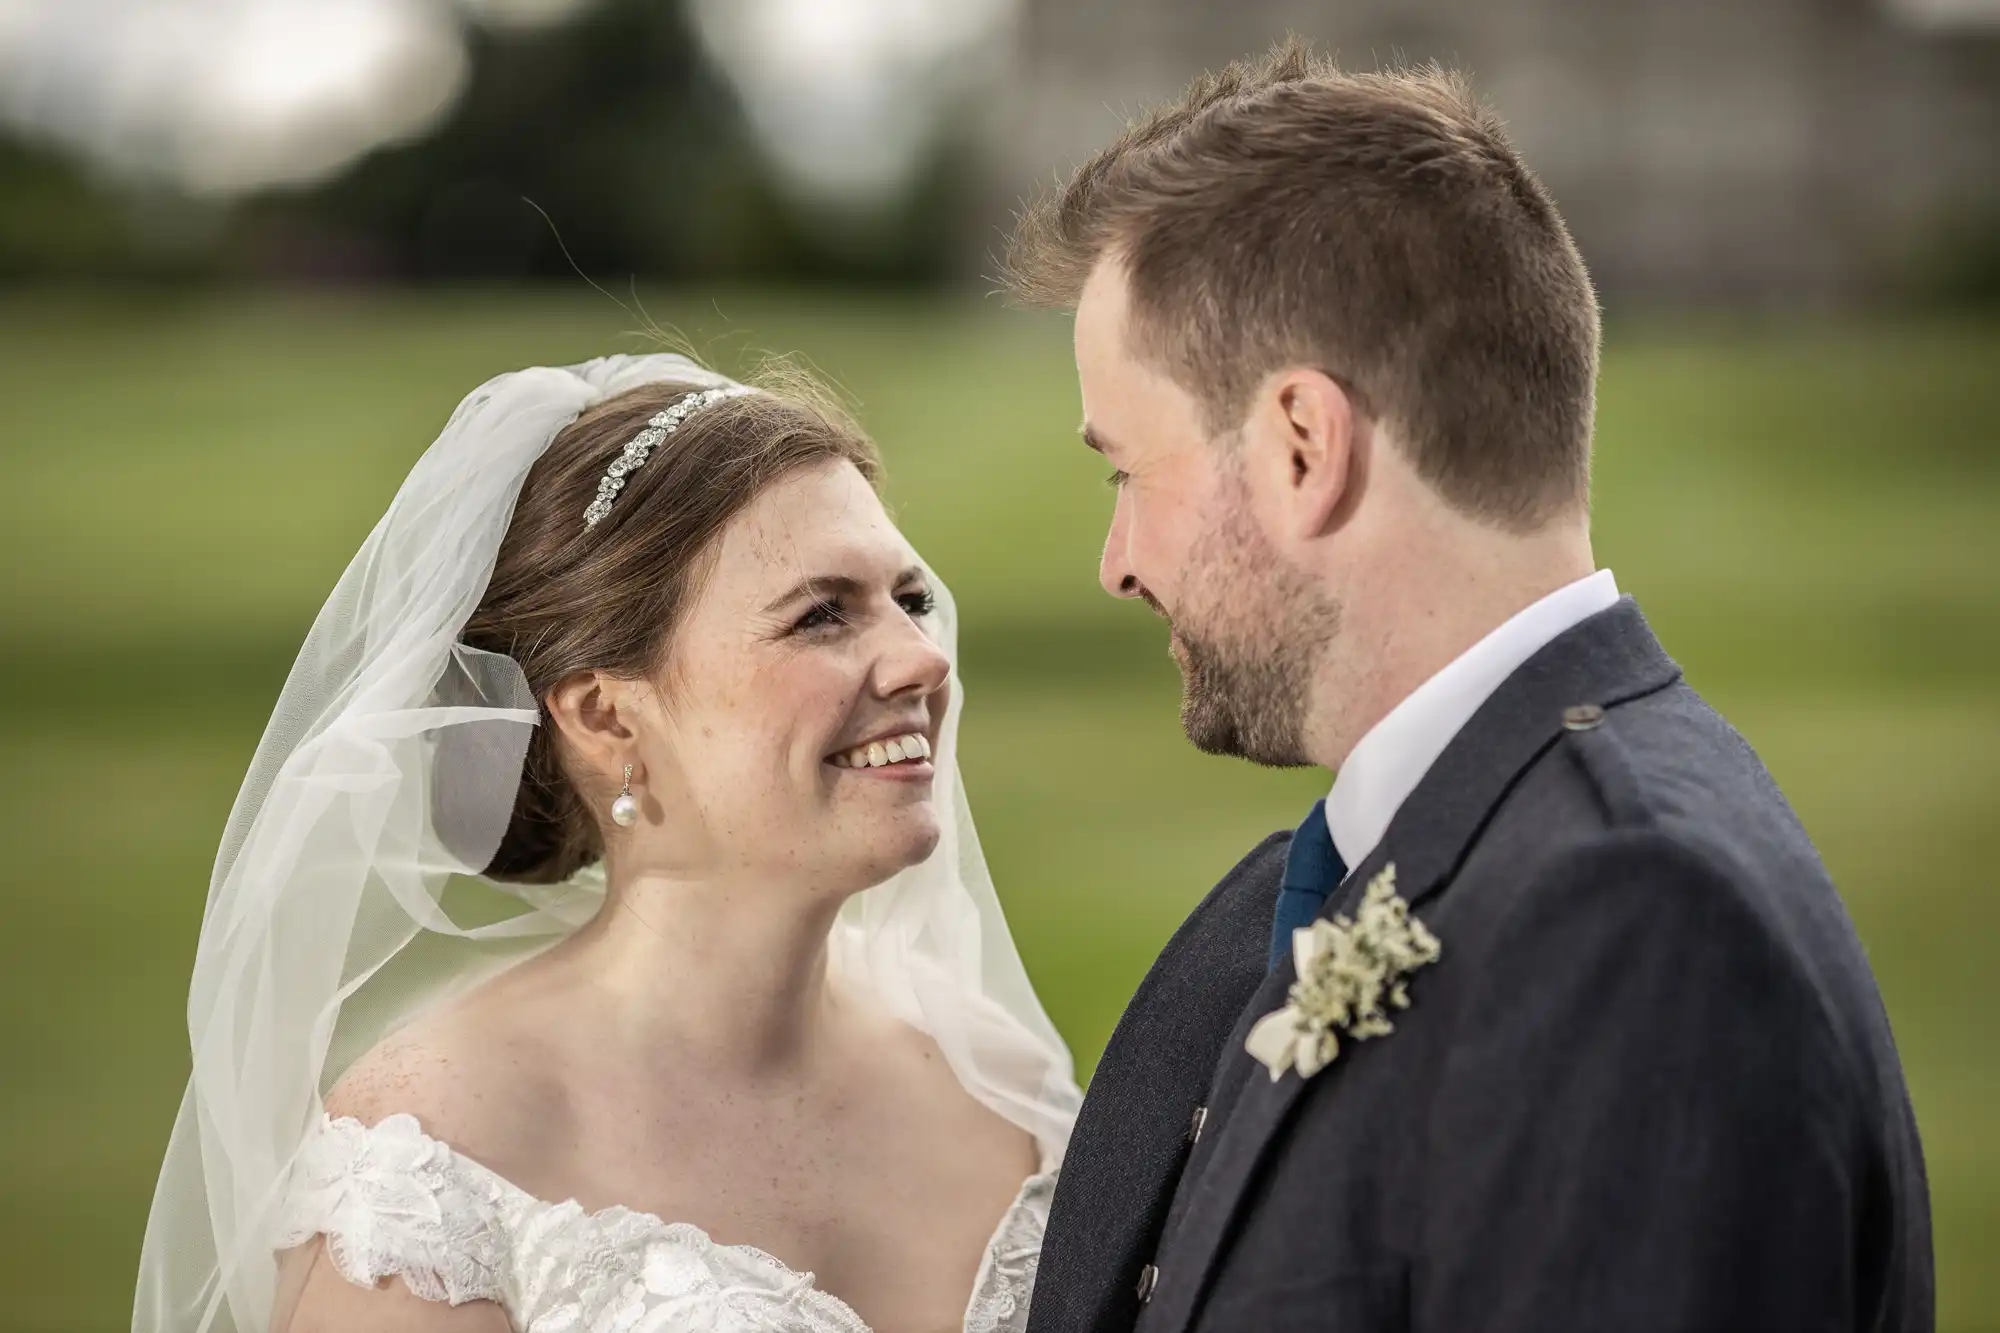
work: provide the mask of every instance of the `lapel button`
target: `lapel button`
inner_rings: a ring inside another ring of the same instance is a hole
[[[1142,1305],[1149,1302],[1156,1286],[1159,1272],[1157,1266],[1149,1263],[1140,1272],[1136,1288],[1138,1299]]]
[[[1581,704],[1567,707],[1562,714],[1562,723],[1565,729],[1571,731],[1584,731],[1593,729],[1601,724],[1605,716],[1605,711],[1601,706],[1594,704]]]
[[[1207,1115],[1207,1108],[1203,1106],[1197,1106],[1192,1113],[1189,1135],[1191,1145],[1198,1143],[1203,1132]]]

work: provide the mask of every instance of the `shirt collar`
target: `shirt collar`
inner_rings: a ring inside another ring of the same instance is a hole
[[[1343,863],[1358,867],[1382,839],[1398,810],[1452,739],[1518,667],[1560,634],[1617,603],[1620,593],[1610,570],[1600,570],[1550,593],[1514,615],[1418,687],[1363,736],[1340,769],[1325,804],[1328,827]]]

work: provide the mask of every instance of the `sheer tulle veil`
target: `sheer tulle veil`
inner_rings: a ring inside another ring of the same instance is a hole
[[[668,381],[706,388],[730,384],[681,356],[651,354],[503,374],[468,395],[412,471],[325,603],[285,684],[230,815],[214,868],[189,993],[192,1073],[172,1135],[146,1231],[133,1319],[136,1333],[265,1333],[275,1294],[274,1220],[289,1168],[329,1086],[346,1064],[415,1012],[556,940],[593,916],[604,896],[601,874],[542,889],[508,886],[510,912],[491,911],[493,893],[470,881],[494,854],[511,813],[537,705],[512,659],[462,646],[457,637],[482,597],[525,476],[555,436],[591,404],[646,383]],[[1034,996],[999,907],[960,778],[955,748],[965,694],[955,689],[935,759],[945,835],[932,857],[846,903],[830,941],[832,966],[842,979],[872,987],[896,1014],[934,1037],[967,1090],[996,1112],[1035,1135],[1049,1161],[1059,1159],[1080,1099],[1067,1050]],[[936,581],[935,633],[955,662],[955,609]]]

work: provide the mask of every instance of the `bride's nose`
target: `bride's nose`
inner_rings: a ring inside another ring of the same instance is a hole
[[[914,622],[906,622],[894,630],[877,663],[875,672],[877,689],[886,698],[910,693],[925,699],[943,688],[950,678],[951,661],[939,646]]]

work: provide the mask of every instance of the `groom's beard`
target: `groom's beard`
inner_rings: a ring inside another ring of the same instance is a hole
[[[1192,548],[1180,586],[1191,594],[1173,623],[1173,652],[1183,678],[1182,725],[1190,741],[1203,752],[1244,758],[1269,767],[1307,766],[1305,736],[1314,670],[1339,628],[1340,604],[1280,556],[1250,519],[1242,494],[1226,495],[1223,517]]]

